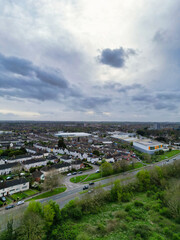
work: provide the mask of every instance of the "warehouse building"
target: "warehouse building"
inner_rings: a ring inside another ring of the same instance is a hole
[[[155,151],[163,150],[164,146],[162,143],[155,141],[154,141],[150,139],[141,139],[133,141],[133,147],[138,150],[142,152],[150,154],[154,154]]]

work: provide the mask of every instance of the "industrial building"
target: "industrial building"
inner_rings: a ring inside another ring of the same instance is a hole
[[[72,138],[77,137],[75,138],[83,137],[87,137],[91,136],[91,134],[82,132],[73,132],[69,133],[63,132],[59,132],[54,135],[57,137],[68,138]]]
[[[154,154],[155,151],[163,150],[163,146],[164,147],[162,143],[155,141],[154,141],[150,139],[137,139],[139,140],[135,139],[137,140],[133,141],[133,147],[138,150],[142,152],[150,154]]]
[[[121,142],[133,143],[133,147],[138,150],[145,153],[152,154],[156,151],[163,150],[164,146],[161,142],[160,144],[160,142],[145,138],[140,138],[140,139],[135,136],[135,134],[127,133],[120,133],[122,134],[113,135],[110,137],[123,141]]]

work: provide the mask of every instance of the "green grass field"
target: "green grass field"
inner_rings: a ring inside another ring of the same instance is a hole
[[[85,179],[88,175],[80,175],[82,176],[73,177],[69,180],[74,183],[78,183]]]
[[[175,156],[176,154],[180,154],[180,150],[173,150],[169,152],[166,152],[162,155],[157,156],[157,160],[159,161]]]
[[[45,198],[53,196],[63,192],[66,190],[66,187],[60,187],[62,188],[58,188],[51,190],[53,191],[49,191],[45,193],[43,193],[39,195],[28,200],[26,201],[36,200]]]
[[[77,231],[78,235],[77,239],[98,240],[161,240],[165,240],[180,239],[180,225],[174,221],[160,214],[160,212],[158,200],[148,197],[145,193],[136,195],[132,198],[131,202],[125,203],[110,203],[103,206],[100,212],[96,214],[92,214],[84,215],[81,220],[77,220],[75,225],[73,221],[69,223],[68,222],[69,226],[73,226],[74,231]]]
[[[86,182],[98,179],[99,178],[101,178],[101,173],[92,173],[94,174],[90,174],[84,181],[81,182]]]

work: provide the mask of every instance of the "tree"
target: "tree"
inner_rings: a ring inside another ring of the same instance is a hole
[[[94,155],[99,156],[100,156],[100,154],[98,150],[94,150],[93,153]]]
[[[101,164],[100,168],[101,170],[102,176],[107,176],[112,174],[113,172],[113,168],[111,164],[112,163],[104,162],[105,163]]]
[[[58,147],[61,148],[65,149],[66,148],[66,144],[64,143],[64,139],[62,138],[60,138],[58,142]]]
[[[152,162],[152,158],[150,154],[146,153],[142,153],[142,156],[144,160],[148,163],[151,163]]]
[[[15,174],[20,174],[20,173],[22,169],[22,167],[20,163],[17,164],[17,165],[12,168],[12,173]]]
[[[17,240],[41,240],[44,238],[45,234],[44,222],[42,217],[37,213],[28,211],[28,212],[25,213],[23,217],[21,226],[20,227],[17,232],[18,235]]]
[[[141,191],[146,190],[148,190],[150,186],[150,173],[146,170],[142,170],[138,172],[137,175],[138,180],[140,185],[140,189]]]
[[[52,192],[53,188],[60,186],[58,185],[61,185],[62,181],[62,175],[57,172],[57,170],[53,170],[55,169],[52,170],[47,173],[49,174],[45,176],[45,179],[43,185],[44,190],[49,190],[49,188]]]
[[[120,162],[120,166],[122,170],[122,172],[124,172],[128,170],[128,165],[127,160],[123,159],[118,162]]]

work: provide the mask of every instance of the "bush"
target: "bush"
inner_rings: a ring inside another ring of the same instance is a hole
[[[130,216],[134,219],[138,219],[145,220],[145,214],[143,210],[141,209],[131,209],[129,212],[129,216]]]
[[[134,202],[134,206],[139,207],[143,207],[144,205],[144,203],[140,201],[137,200]]]
[[[118,224],[118,223],[117,219],[110,219],[107,224],[106,228],[106,232],[108,233],[114,231],[116,228]]]
[[[123,219],[128,215],[126,211],[122,210],[121,210],[114,212],[114,216],[119,219]]]
[[[155,193],[151,190],[150,190],[146,192],[146,196],[148,197],[152,197],[154,194]]]
[[[125,211],[128,212],[132,209],[132,204],[129,204],[125,207]]]
[[[87,233],[81,233],[77,236],[76,240],[90,240],[90,238]]]
[[[180,240],[180,234],[178,234],[174,233],[173,236],[173,238],[171,239],[176,240]]]
[[[120,227],[122,231],[127,231],[128,229],[128,228],[127,224],[126,224],[122,222],[123,223],[120,223],[119,227]]]
[[[165,207],[163,207],[163,208],[159,210],[160,214],[168,218],[171,218],[171,215],[169,209]]]
[[[142,239],[148,239],[151,235],[152,234],[151,229],[149,226],[145,225],[143,225],[139,224],[139,226],[138,224],[134,230],[134,234],[135,236],[139,235]]]
[[[105,226],[103,223],[99,222],[97,224],[97,230],[102,233],[105,233],[105,229],[106,231]]]
[[[168,237],[172,237],[173,233],[172,232],[168,227],[164,227],[163,231],[166,236]]]
[[[133,218],[129,216],[127,216],[126,219],[127,222],[132,222],[133,220]]]

